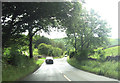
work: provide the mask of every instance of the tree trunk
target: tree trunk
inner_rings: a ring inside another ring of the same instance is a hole
[[[32,35],[29,35],[29,50],[30,58],[33,58],[32,45]]]
[[[81,36],[81,52],[83,49],[83,44],[84,46],[83,41],[83,36]]]
[[[76,42],[77,42],[75,33],[74,32],[75,43],[74,48],[75,46],[75,53],[77,53],[77,49]]]

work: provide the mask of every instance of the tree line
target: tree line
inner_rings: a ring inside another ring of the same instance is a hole
[[[2,5],[2,39],[2,48],[4,53],[4,49],[8,48],[8,47],[20,49],[24,49],[21,47],[26,46],[30,47],[29,48],[29,55],[31,59],[33,56],[33,51],[32,49],[34,40],[33,42],[33,39],[34,37],[37,32],[42,30],[49,33],[50,31],[50,27],[56,28],[60,29],[61,28],[65,30],[68,38],[67,39],[69,43],[65,46],[70,45],[69,44],[72,45],[72,53],[78,60],[83,59],[87,57],[88,53],[92,53],[93,49],[98,47],[107,45],[108,43],[107,37],[109,36],[108,34],[110,31],[110,29],[106,22],[103,20],[101,18],[94,10],[88,11],[84,8],[82,8],[82,4],[78,2],[51,2],[43,3],[45,2],[32,2],[34,3],[26,2],[3,2]],[[35,48],[37,48],[39,39],[36,42]],[[27,32],[27,36],[24,35],[22,34],[26,32]],[[71,48],[67,48],[69,50],[71,50]]]

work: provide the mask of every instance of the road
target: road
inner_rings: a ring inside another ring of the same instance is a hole
[[[86,72],[73,67],[67,63],[67,57],[63,57],[65,58],[58,59],[54,59],[54,64],[47,64],[44,62],[39,69],[32,74],[24,78],[22,81],[117,81],[117,80],[102,76]]]

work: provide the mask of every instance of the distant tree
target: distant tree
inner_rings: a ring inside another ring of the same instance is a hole
[[[35,35],[33,39],[33,43],[35,44],[35,48],[38,48],[38,45],[42,43],[49,44],[51,43],[50,39],[46,37],[38,35]]]
[[[41,43],[38,48],[38,53],[42,55],[48,56],[49,46],[48,48],[47,44],[43,43]]]
[[[48,45],[44,43],[41,43],[38,47],[38,53],[45,56],[61,56],[62,54],[62,49],[61,49],[57,47],[53,47],[52,45]]]

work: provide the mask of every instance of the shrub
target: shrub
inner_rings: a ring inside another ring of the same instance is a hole
[[[62,53],[62,49],[54,47],[53,50],[53,55],[56,56],[60,56]]]
[[[60,56],[62,53],[62,49],[61,49],[57,47],[53,47],[53,46],[42,43],[43,44],[40,44],[38,48],[38,52],[39,54],[43,54],[47,56]]]
[[[4,61],[7,65],[8,64],[15,66],[18,66],[19,64],[19,66],[25,63],[22,62],[26,61],[27,58],[24,54],[23,56],[21,52],[19,52],[16,48],[12,48],[8,50],[7,48],[7,51],[4,51],[4,54],[2,58],[3,58],[3,63]],[[9,53],[6,53],[7,52]]]
[[[97,52],[96,50],[97,55],[100,55],[98,57],[99,61],[105,61],[105,51],[101,49],[100,48]]]
[[[50,45],[46,45],[48,49],[47,51],[46,51],[48,56],[53,56],[53,47]]]
[[[88,50],[84,50],[77,52],[76,59],[80,61],[88,59]]]
[[[42,43],[38,46],[38,53],[42,55],[42,54],[47,55],[48,55],[48,51],[49,49],[47,45],[48,44]]]

